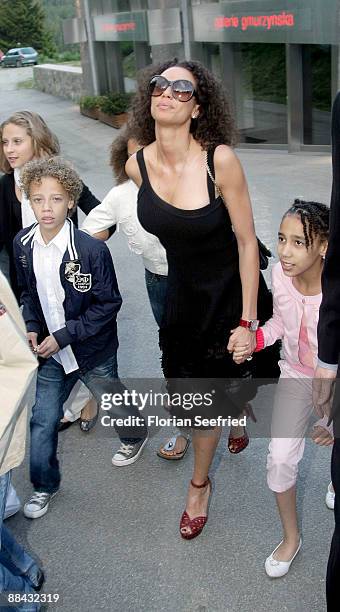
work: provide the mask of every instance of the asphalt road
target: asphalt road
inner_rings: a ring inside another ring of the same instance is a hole
[[[287,577],[273,582],[264,573],[264,560],[281,539],[275,504],[266,484],[266,460],[267,438],[253,438],[245,452],[233,457],[225,449],[227,431],[222,437],[212,468],[215,484],[207,527],[198,539],[187,543],[179,537],[178,525],[192,468],[192,449],[183,461],[174,463],[161,461],[154,451],[170,430],[152,430],[149,443],[140,461],[131,467],[113,468],[110,460],[113,434],[99,425],[87,437],[75,426],[60,437],[60,456],[63,474],[62,488],[45,517],[31,522],[20,513],[8,522],[21,541],[38,556],[46,571],[45,593],[60,593],[60,603],[48,607],[65,612],[91,611],[158,612],[172,610],[179,612],[324,612],[325,571],[333,525],[333,514],[325,507],[324,498],[329,479],[330,451],[316,448],[308,440],[300,471],[298,504],[303,536],[303,547]],[[250,188],[255,214],[257,234],[270,246],[274,246],[280,217],[296,196],[329,202],[330,189],[330,157],[326,155],[290,154],[278,151],[240,151]],[[16,109],[32,109],[40,113],[60,138],[64,155],[74,161],[83,179],[100,198],[113,185],[108,161],[108,148],[117,131],[81,116],[73,103],[31,90],[7,91],[1,81],[18,70],[0,72],[0,122]],[[119,318],[119,368],[122,377],[158,377],[160,372],[157,332],[147,300],[141,261],[129,251],[122,236],[117,233],[109,242],[124,302]],[[23,500],[31,493],[27,462],[14,473],[14,481]],[[260,416],[266,393],[255,400],[254,408]]]
[[[33,67],[29,66],[19,68],[13,67],[0,68],[0,92],[7,91],[12,91],[17,89],[18,82],[19,83],[33,78]]]

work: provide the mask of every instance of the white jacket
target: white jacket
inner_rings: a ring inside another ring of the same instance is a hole
[[[13,293],[4,275],[0,271],[0,406],[0,476],[21,464],[24,458],[27,420],[27,407],[35,401],[35,375],[38,364],[37,360],[33,355],[28,346],[25,325]]]
[[[138,189],[132,180],[129,180],[124,183],[112,188],[105,197],[101,204],[100,204],[90,211],[83,224],[81,229],[92,235],[103,230],[107,229],[113,225],[117,225],[117,231],[121,228],[127,238],[130,250],[136,254],[142,256],[145,268],[154,273],[167,276],[168,268],[166,254],[165,250],[156,236],[145,231],[138,219],[137,212],[137,203]]]

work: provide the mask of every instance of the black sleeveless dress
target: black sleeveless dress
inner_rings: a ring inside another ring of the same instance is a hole
[[[164,320],[160,330],[160,346],[162,353],[162,368],[166,379],[218,379],[234,379],[232,387],[235,396],[235,380],[239,380],[240,401],[239,409],[233,409],[233,416],[243,410],[243,401],[248,401],[253,393],[244,382],[254,375],[261,361],[261,370],[256,375],[266,376],[263,357],[260,352],[252,361],[237,365],[227,351],[227,346],[231,329],[237,327],[242,313],[242,290],[239,268],[238,248],[228,212],[221,197],[216,197],[214,185],[207,172],[209,203],[202,208],[191,210],[179,209],[161,199],[150,186],[142,149],[136,155],[143,181],[138,196],[138,217],[145,230],[157,236],[166,250],[168,262],[168,292]],[[272,315],[272,299],[261,274],[258,303],[258,316],[262,323]],[[213,150],[208,155],[209,167],[213,170]],[[273,363],[273,354],[265,356],[265,362]],[[277,350],[274,359],[277,368],[278,354]],[[230,389],[230,385],[225,381],[224,389]]]

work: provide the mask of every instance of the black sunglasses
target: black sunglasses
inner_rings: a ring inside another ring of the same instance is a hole
[[[173,97],[177,100],[183,102],[188,102],[194,95],[197,100],[197,93],[192,82],[188,80],[184,79],[178,79],[174,81],[170,81],[164,77],[160,75],[155,75],[151,80],[149,86],[151,96],[157,97],[161,96],[170,86]]]

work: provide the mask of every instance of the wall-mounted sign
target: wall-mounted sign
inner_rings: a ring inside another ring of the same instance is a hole
[[[78,43],[83,43],[87,41],[87,37],[84,20],[79,18],[69,19],[63,20],[63,36],[65,44]]]
[[[225,28],[230,28],[239,29],[245,31],[251,28],[259,28],[267,30],[274,28],[290,28],[296,26],[297,16],[296,11],[290,12],[283,11],[278,14],[273,13],[268,15],[247,15],[227,17],[221,16],[216,17],[214,21],[214,30],[222,30]]]
[[[172,8],[168,9],[160,9],[147,11],[149,33],[149,44],[151,45],[181,43],[182,37],[180,11],[178,8]]]
[[[218,42],[256,42],[330,44],[339,44],[340,35],[339,18],[339,4],[338,0],[282,0],[232,0],[228,2],[222,2],[192,6],[195,41]]]
[[[138,11],[134,12],[127,12],[94,16],[93,18],[95,41],[114,41],[118,42],[125,41],[134,41],[143,42],[148,41],[148,29],[147,24],[146,11]]]

